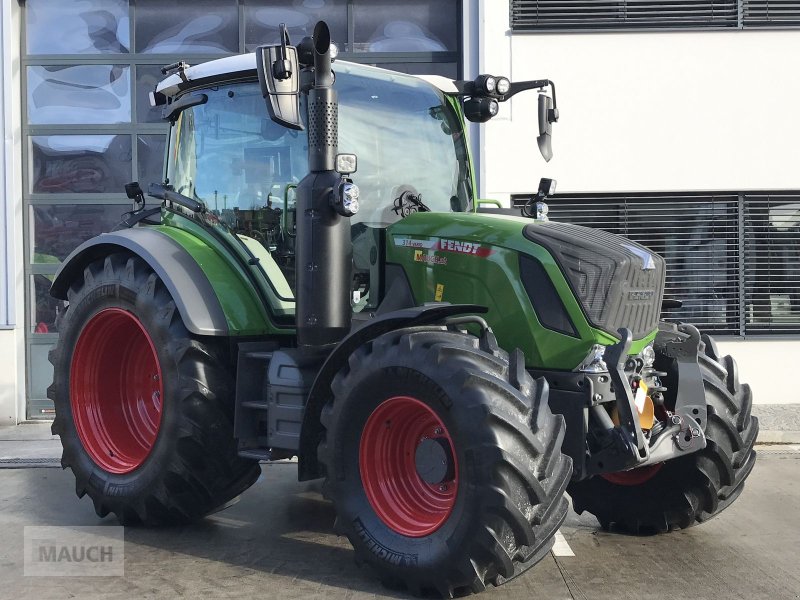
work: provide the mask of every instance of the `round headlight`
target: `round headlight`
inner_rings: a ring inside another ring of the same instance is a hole
[[[337,58],[339,53],[339,49],[337,45],[335,43],[331,43],[330,46],[330,53],[331,59],[333,62]]]
[[[497,80],[494,76],[488,76],[484,81],[484,88],[487,93],[492,93],[496,90]]]
[[[641,353],[641,357],[643,360],[646,367],[652,367],[654,363],[655,359],[655,353],[654,349],[651,345],[647,345]]]
[[[474,97],[469,99],[464,102],[464,112],[467,119],[472,122],[483,123],[496,116],[499,110],[499,106],[496,99],[484,97]]]
[[[501,77],[497,79],[496,85],[496,89],[498,94],[503,95],[507,94],[510,90],[511,84],[509,80],[505,77]]]

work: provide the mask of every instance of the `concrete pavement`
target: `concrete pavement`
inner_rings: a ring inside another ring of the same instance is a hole
[[[355,566],[349,542],[332,534],[333,509],[318,493],[318,483],[298,483],[293,463],[263,465],[261,478],[233,507],[190,526],[164,529],[125,528],[125,577],[23,577],[23,526],[28,525],[116,525],[114,518],[97,519],[88,497],[78,501],[71,472],[58,469],[0,469],[0,597],[13,598],[197,598],[402,598],[404,594],[385,590],[368,571]],[[600,532],[594,517],[571,514],[561,531],[572,556],[560,544],[559,557],[551,554],[525,575],[497,589],[493,588],[476,598],[613,600],[640,599],[800,599],[800,477],[800,446],[761,447],[758,462],[740,499],[720,516],[701,526],[668,535],[641,538]]]

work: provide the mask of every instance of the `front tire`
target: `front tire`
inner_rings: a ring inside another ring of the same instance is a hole
[[[427,327],[390,332],[356,350],[332,384],[334,398],[323,410],[322,421],[326,431],[318,453],[328,472],[323,493],[335,503],[338,533],[346,535],[354,547],[357,561],[371,564],[386,585],[407,587],[414,594],[437,593],[445,597],[483,590],[488,582],[497,586],[537,563],[552,546],[552,537],[563,521],[568,507],[563,493],[571,473],[571,460],[560,452],[565,428],[563,418],[550,412],[545,381],[534,382],[524,368],[522,353],[514,352],[509,365],[508,354],[498,349],[490,332],[479,338],[441,328]],[[436,459],[420,465],[420,452],[433,454]]]
[[[736,363],[731,356],[720,357],[712,338],[704,334],[698,358],[704,383],[707,407],[706,447],[698,452],[662,463],[626,472],[594,477],[570,485],[568,489],[575,510],[580,514],[587,511],[595,515],[603,528],[634,534],[647,535],[681,529],[703,522],[719,514],[739,496],[755,463],[756,453],[754,447],[758,431],[758,420],[751,415],[752,395],[749,385],[739,383]],[[677,368],[665,356],[657,356],[656,367],[669,373],[664,382],[668,389],[677,389]],[[670,326],[670,335],[682,335],[675,326]]]
[[[154,272],[139,257],[119,252],[90,264],[68,290],[69,305],[62,323],[59,340],[49,357],[54,366],[54,380],[47,393],[56,406],[52,432],[60,436],[63,448],[62,467],[74,471],[77,496],[89,495],[100,518],[114,512],[121,522],[149,524],[184,523],[200,517],[225,504],[248,488],[261,473],[257,461],[238,458],[232,425],[231,370],[222,348],[214,340],[192,335],[187,330],[168,291]]]

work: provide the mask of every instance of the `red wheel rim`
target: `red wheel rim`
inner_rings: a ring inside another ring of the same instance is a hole
[[[395,532],[410,537],[423,537],[437,530],[448,518],[455,503],[458,484],[458,467],[452,440],[446,428],[435,412],[423,402],[407,396],[397,396],[385,400],[372,413],[365,424],[359,448],[359,465],[362,482],[371,507],[382,521]],[[452,460],[452,479],[436,484],[427,483],[418,475],[415,460],[417,446],[427,438],[447,442]]]
[[[656,475],[663,465],[663,463],[656,464],[621,472],[601,474],[601,477],[614,484],[628,486],[636,486],[644,483]]]
[[[70,379],[70,397],[72,412],[78,435],[86,451],[95,463],[108,472],[120,474],[127,473],[139,467],[150,453],[157,437],[161,421],[163,389],[161,369],[154,344],[141,322],[130,312],[117,308],[109,308],[101,311],[91,318],[80,333],[71,362]]]

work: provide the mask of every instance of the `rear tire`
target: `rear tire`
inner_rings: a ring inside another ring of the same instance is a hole
[[[719,514],[738,497],[755,463],[756,452],[753,448],[758,432],[758,420],[751,416],[752,396],[749,385],[739,383],[736,362],[729,356],[721,357],[712,338],[704,334],[700,348],[699,359],[705,390],[708,415],[706,430],[707,446],[701,451],[657,465],[611,475],[607,479],[599,475],[568,486],[575,510],[580,514],[587,511],[595,515],[603,528],[634,534],[647,535],[681,529],[703,522]],[[676,368],[668,358],[657,355],[656,367],[669,373],[664,382],[668,389],[677,389]],[[680,335],[673,325],[672,334]]]
[[[47,393],[56,406],[52,432],[60,436],[63,448],[62,467],[74,471],[77,496],[89,495],[100,518],[113,511],[122,523],[141,522],[148,525],[189,522],[223,506],[252,485],[260,473],[259,462],[238,457],[232,426],[233,412],[231,370],[222,346],[213,340],[189,334],[171,296],[155,273],[139,257],[119,252],[90,264],[68,290],[69,305],[62,323],[59,340],[49,357],[54,366],[54,380]]]
[[[328,471],[323,493],[334,502],[337,514],[336,532],[347,536],[354,547],[357,561],[370,564],[389,587],[404,586],[416,595],[432,593],[446,597],[480,591],[489,583],[498,585],[524,572],[547,553],[569,507],[563,493],[571,474],[571,460],[560,451],[565,429],[563,418],[550,412],[545,380],[534,382],[524,368],[523,355],[518,351],[510,356],[498,349],[491,332],[480,338],[440,328],[427,327],[390,332],[356,350],[332,384],[334,399],[323,409],[322,422],[326,430],[318,455]],[[430,437],[449,449],[451,471],[436,483],[425,483],[416,471],[411,453]]]

